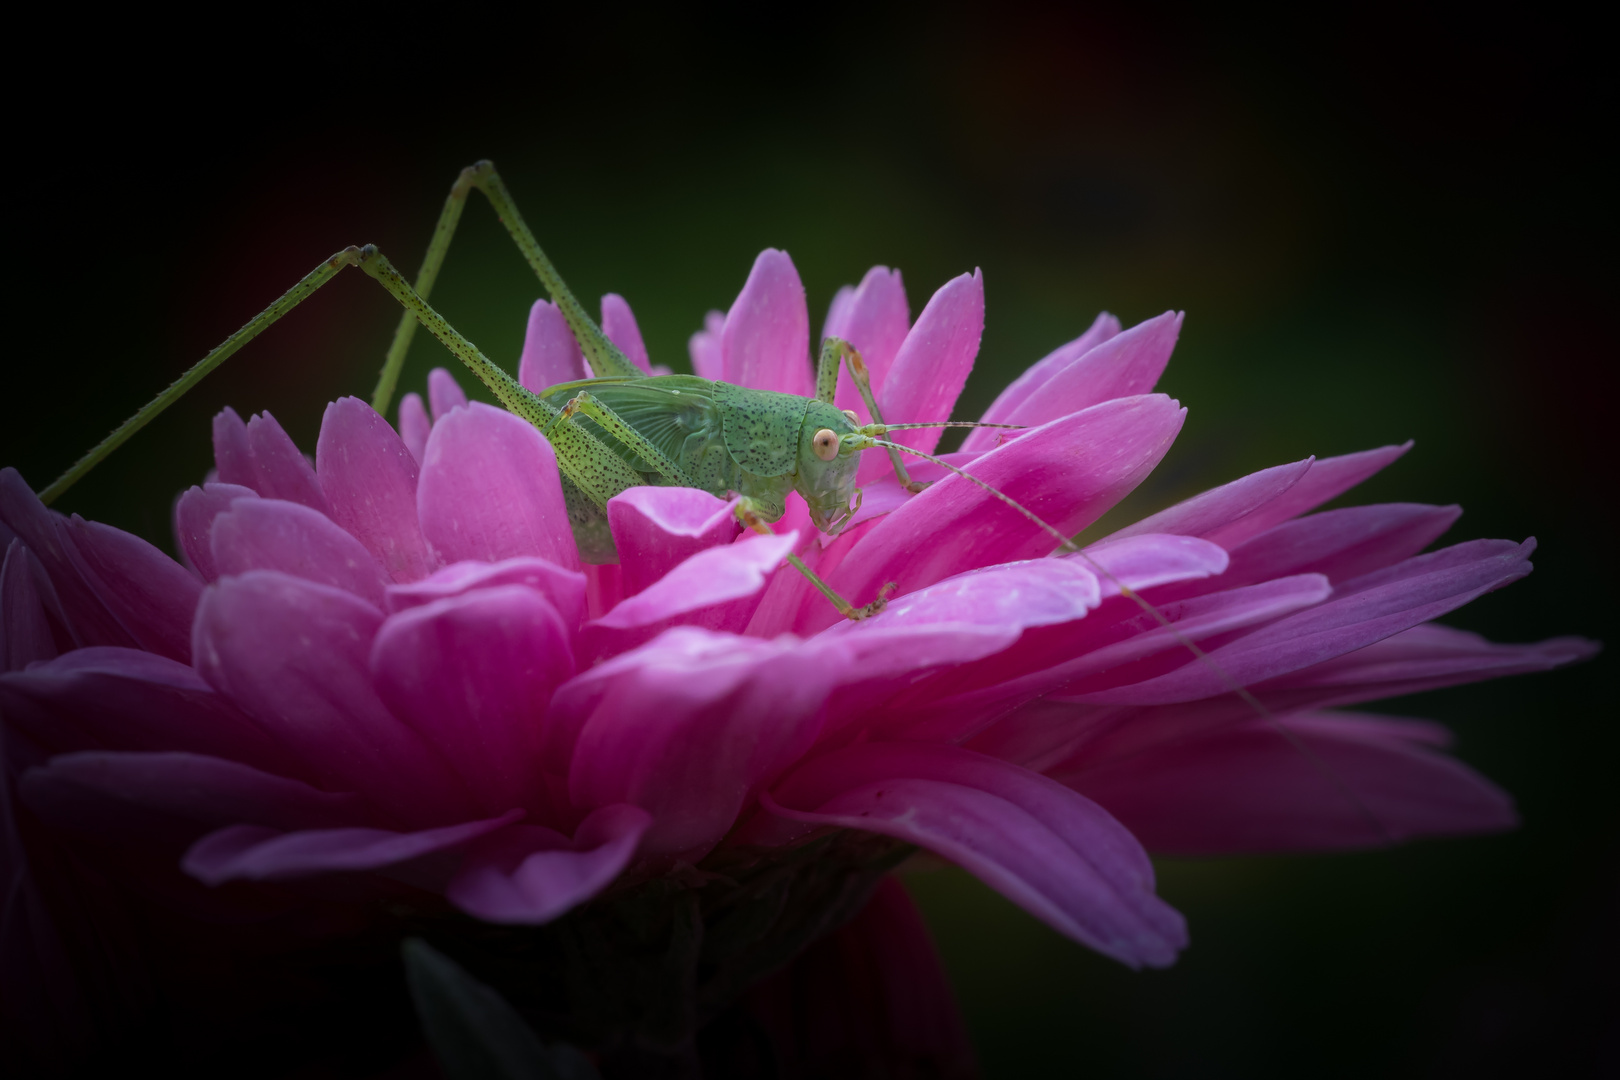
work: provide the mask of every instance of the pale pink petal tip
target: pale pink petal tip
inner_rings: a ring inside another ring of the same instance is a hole
[[[432,418],[435,423],[441,420],[454,409],[466,406],[468,401],[465,393],[453,375],[446,368],[436,367],[430,371],[428,378],[429,400]]]
[[[583,355],[563,315],[554,304],[542,299],[532,305],[519,368],[519,383],[536,394],[550,386],[588,377]]]
[[[768,248],[758,256],[743,289],[727,314],[721,336],[722,380],[738,385],[810,397],[815,393],[809,348],[808,314],[803,286],[790,257],[784,252]]]
[[[602,331],[642,372],[653,373],[647,350],[638,325],[628,302],[620,295],[611,293],[603,296],[601,301]]]

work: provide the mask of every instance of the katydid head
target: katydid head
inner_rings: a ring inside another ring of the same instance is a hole
[[[856,422],[852,415],[826,402],[811,400],[800,433],[795,489],[806,499],[812,521],[819,530],[831,534],[836,533],[855,513],[850,501],[856,496],[856,476],[859,464],[859,451],[849,439],[857,433]]]

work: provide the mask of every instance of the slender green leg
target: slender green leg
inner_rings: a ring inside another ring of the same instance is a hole
[[[830,404],[834,403],[835,399],[840,360],[843,350],[853,350],[848,344],[840,339],[828,337],[823,344],[817,368],[816,400]]]
[[[858,351],[844,341],[835,338],[829,340],[824,346],[822,363],[825,364],[828,352],[833,349],[847,362],[852,378],[876,425],[885,426],[871,386],[869,371]],[[906,490],[915,494],[925,489],[926,484],[912,481],[897,448],[889,446],[887,451],[892,463],[897,479]],[[818,390],[823,373],[818,370]]]
[[[358,264],[359,251],[351,247],[324,261],[272,304],[224,341],[85,455],[38,495],[47,506],[143,427],[180,398],[220,364],[323,285],[345,267]]]
[[[844,618],[854,621],[865,619],[883,610],[886,605],[888,593],[897,586],[892,581],[881,587],[874,601],[858,608],[846,600],[823,579],[808,567],[797,555],[789,553],[786,560],[829,600]],[[752,500],[742,497],[735,512],[743,525],[761,534],[770,535],[772,531],[763,519],[755,512]]]

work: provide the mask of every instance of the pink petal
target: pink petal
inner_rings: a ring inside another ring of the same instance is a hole
[[[934,625],[949,623],[1019,629],[1080,619],[1100,602],[1101,590],[1096,575],[1075,561],[1042,559],[1002,564],[960,574],[899,598],[878,615],[858,623],[845,622],[832,627],[823,636],[864,634],[874,629],[910,625]]]
[[[642,627],[740,597],[751,596],[764,585],[766,575],[785,559],[797,541],[797,533],[758,535],[730,544],[699,551],[642,591],[622,601],[593,625],[614,629]]]
[[[830,311],[822,337],[842,337],[858,350],[870,373],[873,392],[881,394],[893,362],[906,338],[910,325],[909,307],[900,272],[881,266],[874,266],[864,276],[858,288],[840,293]],[[870,415],[845,366],[841,367],[835,400],[838,408],[854,410],[864,423],[870,422]]]
[[[143,539],[97,522],[87,522],[75,515],[68,522],[64,531],[71,542],[81,576],[92,586],[108,612],[123,626],[143,649],[183,661],[190,660],[190,624],[202,590],[202,581]]]
[[[432,423],[421,397],[415,393],[407,393],[400,401],[398,430],[412,456],[420,466],[431,429]]]
[[[394,714],[417,731],[456,770],[485,813],[498,813],[514,807],[545,811],[538,745],[544,717],[555,687],[574,674],[574,658],[564,620],[539,591],[516,584],[485,588],[402,611],[386,620],[372,645],[370,662],[378,693]]]
[[[289,756],[258,727],[206,683],[191,666],[135,649],[94,647],[67,652],[53,661],[0,677],[0,704],[8,719],[49,751],[96,749],[139,751],[179,751],[225,758],[286,775],[304,775]]]
[[[460,781],[415,731],[395,718],[376,695],[370,672],[368,653],[383,616],[377,609],[347,592],[269,571],[253,571],[212,585],[199,608],[195,629],[196,666],[204,678],[307,764],[323,788],[360,792],[403,823],[418,825],[466,819],[476,813],[475,803]]]
[[[386,604],[387,610],[391,613],[484,589],[508,585],[521,585],[540,592],[558,613],[571,633],[585,619],[586,587],[585,576],[579,571],[567,570],[539,558],[523,557],[492,564],[472,561],[454,563],[417,582],[389,587]]]
[[[90,751],[54,756],[46,766],[33,768],[24,777],[18,789],[31,810],[58,827],[141,843],[164,842],[190,843],[206,832],[229,825],[254,824],[286,829],[316,828],[363,823],[374,815],[357,796],[324,792],[303,783],[221,758],[178,752],[142,753]]]
[[[300,504],[273,499],[242,499],[213,520],[210,557],[219,575],[234,575],[257,569],[276,570],[310,581],[346,590],[380,607],[388,584],[380,566],[360,542],[324,516]]]
[[[33,558],[21,539],[13,539],[0,560],[0,672],[21,671],[33,662],[53,659],[58,652],[46,612],[34,580]]]
[[[649,356],[638,325],[628,302],[618,294],[611,293],[603,296],[601,301],[602,329],[604,334],[616,346],[643,372],[652,374]]]
[[[715,381],[724,379],[724,367],[722,343],[726,315],[717,311],[710,311],[705,318],[705,329],[694,333],[689,340],[689,351],[694,373],[699,377]]]
[[[982,417],[984,421],[992,423],[1010,422],[1007,418],[1040,390],[1059,372],[1067,368],[1096,347],[1120,333],[1120,324],[1117,317],[1102,311],[1083,335],[1055,350],[1029,368],[1002,391]],[[979,429],[969,433],[963,444],[963,451],[984,452],[999,445],[1001,433],[993,429]]]
[[[201,839],[189,849],[182,864],[185,871],[211,887],[233,880],[289,880],[330,873],[387,869],[433,854],[463,846],[520,818],[522,812],[514,811],[496,818],[413,832],[401,832],[364,828],[331,828],[286,832],[249,825],[228,826]]]
[[[1044,383],[998,421],[1032,427],[1107,400],[1150,392],[1165,368],[1178,337],[1183,315],[1169,311],[1112,337],[1050,373]],[[972,433],[986,449],[998,444],[994,436],[1001,435],[1001,441],[1018,436],[1020,432],[998,432],[993,429],[981,429]]]
[[[1426,724],[1345,714],[1306,714],[1277,721],[1308,748],[1310,757],[1261,720],[1162,747],[1070,778],[1075,787],[1110,810],[1151,849],[1188,855],[1319,850],[1378,846],[1418,837],[1498,831],[1517,824],[1510,797],[1466,766],[1422,745],[1433,738]]]
[[[654,821],[643,840],[642,855],[695,861],[725,834],[757,785],[767,782],[807,748],[820,726],[820,712],[833,672],[800,653],[792,639],[769,642],[685,628],[672,629],[647,646],[606,662],[564,685],[553,704],[547,759],[566,763],[571,801],[586,809],[628,802],[651,812]]]
[[[1066,536],[1090,524],[1139,483],[1164,455],[1180,428],[1185,412],[1166,396],[1154,395],[1112,401],[1048,424],[976,460],[972,475],[1034,512]],[[966,478],[952,476],[938,482],[877,523],[853,547],[829,579],[832,586],[853,603],[867,603],[884,582],[896,581],[900,596],[963,571],[985,565],[1046,555],[1058,544],[1052,535]],[[818,606],[807,607],[800,621],[801,631],[820,629],[834,621]]]
[[[266,412],[250,418],[246,425],[247,442],[252,455],[256,483],[252,485],[261,496],[299,503],[328,516],[332,513],[328,499],[309,462],[270,414]]]
[[[818,758],[784,779],[771,794],[771,812],[802,825],[830,825],[878,833],[916,844],[959,864],[1062,933],[1131,966],[1168,966],[1187,941],[1182,917],[1154,895],[1154,871],[1134,837],[1100,807],[1051,780],[997,760],[952,747],[915,743],[866,743]],[[739,836],[741,842],[758,842],[750,827]]]
[[[563,316],[554,304],[542,299],[535,301],[531,310],[519,368],[519,383],[535,394],[555,384],[588,378],[588,374],[583,356]]]
[[[429,403],[432,419],[435,424],[445,418],[452,410],[465,407],[469,401],[460,385],[448,370],[442,367],[436,367],[430,371],[427,381],[428,385]]]
[[[435,425],[427,447],[417,502],[422,532],[443,562],[478,560],[493,562],[523,556],[537,557],[572,570],[578,566],[578,553],[569,524],[554,454],[549,444],[532,425],[514,415],[479,402],[449,415]]]
[[[231,407],[226,406],[212,419],[212,441],[219,482],[256,489],[258,480],[247,438],[245,423]]]
[[[947,421],[966,380],[978,351],[984,323],[983,278],[977,270],[971,275],[961,275],[942,286],[930,299],[906,337],[888,373],[878,398],[886,423]],[[889,439],[931,454],[944,430],[936,428],[891,433]],[[878,477],[888,467],[883,456],[872,452],[862,463],[859,475],[861,482]]]
[[[330,517],[365,546],[394,582],[420,579],[437,567],[418,524],[416,503],[418,466],[404,443],[382,417],[360,400],[349,396],[327,406],[317,446],[317,474],[331,506]]]
[[[1410,441],[1404,444],[1314,461],[1309,471],[1290,489],[1252,514],[1207,534],[1207,538],[1229,549],[1267,529],[1313,509],[1359,484],[1405,454],[1414,445]]]
[[[210,483],[190,488],[178,500],[175,513],[177,541],[190,564],[207,583],[220,577],[211,549],[211,531],[215,518],[228,510],[236,499],[258,498],[257,493],[252,489],[232,484]]]
[[[518,825],[494,835],[474,847],[446,892],[450,900],[463,910],[489,923],[537,925],[548,922],[597,894],[612,882],[630,861],[653,817],[638,807],[618,803],[595,810],[579,825],[573,844],[551,830]]]
[[[723,381],[737,385],[809,397],[814,395],[814,381],[810,366],[808,315],[803,286],[790,257],[784,252],[768,248],[759,255],[742,290],[727,315],[721,335]]]
[[[1202,493],[1111,534],[1107,539],[1112,540],[1152,533],[1176,534],[1209,538],[1216,532],[1248,517],[1259,509],[1275,501],[1307,475],[1314,463],[1313,457],[1296,462],[1268,468]]]
[[[607,514],[619,557],[624,592],[627,596],[639,593],[693,554],[717,545],[732,543],[742,528],[732,510],[734,504],[697,489],[647,486],[628,489],[608,501]]]

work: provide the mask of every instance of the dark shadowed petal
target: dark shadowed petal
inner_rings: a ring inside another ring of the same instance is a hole
[[[1497,831],[1517,824],[1510,797],[1465,765],[1431,749],[1435,734],[1430,724],[1351,714],[1305,714],[1276,721],[1308,748],[1310,757],[1268,723],[1258,720],[1166,746],[1065,778],[1073,786],[1108,809],[1153,851],[1190,855],[1321,850],[1378,846],[1411,838]]]
[[[601,301],[602,331],[642,372],[652,374],[649,356],[638,325],[628,302],[621,295],[610,293],[603,296]]]
[[[341,588],[381,607],[388,582],[380,566],[360,542],[323,515],[301,504],[279,500],[255,498],[242,500],[214,519],[211,536],[211,556],[218,576],[240,574],[256,569],[277,570],[309,581]]]
[[[71,651],[46,664],[0,677],[0,702],[8,718],[48,750],[60,751],[98,748],[135,751],[184,751],[241,761],[269,771],[285,773],[295,769],[291,757],[240,711],[210,687],[191,666],[140,650],[102,647]]]
[[[724,377],[722,341],[726,315],[718,311],[710,311],[705,318],[705,328],[693,334],[689,340],[689,352],[694,372],[698,377],[718,381]]]
[[[328,499],[309,462],[270,414],[266,412],[250,418],[246,425],[247,443],[252,454],[254,471],[257,481],[255,488],[261,496],[299,503],[323,514],[330,515],[331,509]]]
[[[722,380],[737,385],[810,397],[814,395],[814,383],[810,365],[808,315],[803,286],[790,257],[784,252],[768,248],[757,257],[745,285],[727,315],[721,335]]]
[[[820,708],[835,673],[801,653],[791,637],[768,642],[681,627],[667,632],[652,643],[588,671],[558,690],[550,719],[548,759],[563,763],[574,805],[589,808],[629,802],[652,813],[654,821],[643,841],[643,855],[694,860],[725,835],[756,785],[768,782],[809,746],[820,726]]]
[[[493,562],[521,556],[537,557],[571,569],[578,567],[578,553],[568,521],[554,452],[539,431],[519,417],[479,402],[449,414],[435,425],[427,447],[417,501],[422,531],[443,561],[479,560]]]
[[[582,354],[563,316],[554,304],[544,299],[535,301],[531,309],[519,369],[519,381],[525,388],[537,393],[553,385],[589,377]]]
[[[948,280],[930,299],[905,338],[877,396],[886,423],[947,421],[977,356],[984,323],[984,286],[980,272]],[[934,428],[891,433],[890,439],[931,454],[945,429]],[[883,455],[870,453],[862,463],[859,475],[861,482],[878,477],[888,466]]]
[[[1113,398],[1150,393],[1165,368],[1176,343],[1183,318],[1180,313],[1167,312],[1111,337],[1052,372],[1042,385],[998,421],[1033,427]],[[979,437],[974,446],[963,449],[992,448],[1000,440],[1017,437],[1019,433],[981,429],[971,434]]]
[[[185,871],[210,886],[233,880],[289,880],[327,873],[377,870],[389,868],[464,845],[521,818],[520,810],[499,817],[414,832],[361,828],[316,829],[286,832],[249,825],[228,826],[201,839],[189,849],[182,864]]]
[[[1176,534],[1209,538],[1215,532],[1255,513],[1259,508],[1275,501],[1303,478],[1312,467],[1314,459],[1308,458],[1297,462],[1268,468],[1202,493],[1113,533],[1106,539],[1113,540],[1151,533]]]
[[[475,803],[456,776],[415,731],[394,717],[375,694],[369,666],[370,646],[383,614],[353,594],[270,571],[253,571],[212,585],[199,608],[195,631],[197,667],[204,678],[304,761],[324,788],[359,792],[393,814],[396,820],[416,826],[475,817]]]
[[[857,288],[845,287],[835,299],[824,328],[823,337],[838,337],[847,341],[859,351],[869,371],[874,392],[880,393],[886,383],[889,370],[907,335],[910,325],[909,307],[900,271],[874,265],[866,274]],[[835,402],[839,408],[854,410],[865,424],[872,419],[845,365],[840,370]]]
[[[776,805],[766,807],[797,824],[785,832],[801,831],[805,825],[829,825],[875,832],[916,844],[957,863],[1060,932],[1131,966],[1169,966],[1186,942],[1185,920],[1155,895],[1153,868],[1135,838],[1103,809],[1052,780],[997,760],[952,747],[915,743],[866,743],[818,758],[784,779],[771,793]],[[751,824],[738,838],[743,843],[758,842],[772,834],[768,817],[761,815],[757,837]]]
[[[454,409],[467,406],[467,396],[453,375],[446,368],[436,367],[430,371],[427,382],[431,416],[434,423],[441,421]]]
[[[1063,370],[1097,346],[1120,333],[1121,327],[1118,318],[1103,311],[1080,337],[1061,346],[1029,368],[1002,391],[982,417],[984,421],[994,423],[1008,422],[1006,418],[1035,394],[1057,373]],[[993,429],[982,429],[970,432],[963,444],[964,451],[983,452],[998,446],[998,432]]]
[[[246,427],[239,415],[231,407],[227,406],[212,418],[212,438],[218,481],[257,490],[258,480],[247,438]]]
[[[77,563],[84,580],[94,588],[102,603],[143,649],[183,661],[190,659],[190,624],[203,586],[199,578],[144,540],[109,526],[72,516],[64,530],[78,556]]]
[[[478,561],[459,562],[443,568],[422,581],[389,587],[386,606],[390,613],[483,589],[506,585],[522,585],[537,591],[551,603],[572,633],[585,618],[586,590],[585,576],[579,571],[567,570],[543,559],[523,557],[492,564]]]
[[[387,422],[359,398],[346,397],[327,406],[317,446],[317,474],[331,505],[331,518],[354,536],[368,549],[394,582],[417,580],[432,571],[437,565],[418,524],[416,495],[418,468],[413,456]]]
[[[415,393],[407,393],[400,401],[398,430],[402,439],[420,467],[431,428],[432,422],[421,397]]]
[[[1461,515],[1460,507],[1413,504],[1381,504],[1326,511],[1286,522],[1237,545],[1231,552],[1231,566],[1219,583],[1224,588],[1289,574],[1322,573],[1335,582],[1342,582],[1394,564],[1416,554],[1444,533]]]
[[[52,634],[48,616],[35,583],[31,555],[21,539],[12,539],[0,562],[0,672],[21,671],[33,662],[53,659],[58,651]]]
[[[1102,515],[1150,472],[1172,443],[1186,414],[1174,401],[1160,394],[1111,401],[1046,425],[976,460],[971,474],[1021,504],[1065,535],[1072,535]],[[854,545],[830,578],[832,586],[853,603],[867,603],[885,582],[896,581],[901,595],[978,566],[1043,556],[1058,545],[1051,534],[968,479],[950,475],[880,520]],[[807,606],[801,615],[800,632],[814,631],[832,623],[822,606]]]
[[[544,810],[539,750],[543,719],[555,687],[574,674],[574,660],[564,620],[538,590],[515,584],[482,589],[405,610],[389,618],[378,633],[369,657],[378,692],[394,713],[421,734],[458,773],[486,813],[498,813],[516,806],[538,812]]]
[[[730,544],[742,528],[732,510],[734,504],[698,489],[648,486],[628,489],[611,499],[606,510],[619,557],[624,595],[632,596],[662,578],[665,574],[697,552],[722,544]]]
[[[579,825],[573,842],[546,828],[516,825],[476,843],[447,890],[448,898],[461,909],[485,921],[508,924],[539,924],[548,922],[595,895],[613,881],[634,856],[640,839],[652,821],[651,815],[638,807],[618,803],[595,810]]]
[[[1357,453],[1315,460],[1307,474],[1287,491],[1252,514],[1207,534],[1207,538],[1229,549],[1267,529],[1313,509],[1366,480],[1405,454],[1414,445],[1410,441],[1401,445],[1392,445]]]
[[[177,541],[191,565],[206,582],[212,582],[220,576],[211,549],[211,530],[215,518],[226,511],[236,499],[258,498],[257,492],[249,488],[217,482],[189,488],[178,500],[175,512]]]
[[[316,828],[364,824],[376,815],[358,796],[321,791],[301,782],[215,757],[175,752],[141,753],[90,751],[54,756],[46,766],[30,769],[24,776],[19,789],[29,808],[53,825],[91,834],[148,843],[190,843],[206,833],[231,824],[252,824],[284,829]]]
[[[1419,556],[1337,587],[1331,600],[1272,624],[1213,651],[1210,656],[1221,672],[1204,663],[1188,663],[1175,671],[1139,683],[1085,695],[1078,699],[1100,704],[1154,704],[1186,701],[1227,691],[1231,682],[1246,686],[1340,656],[1438,616],[1528,574],[1534,543],[1516,544],[1505,541],[1475,541]]]

